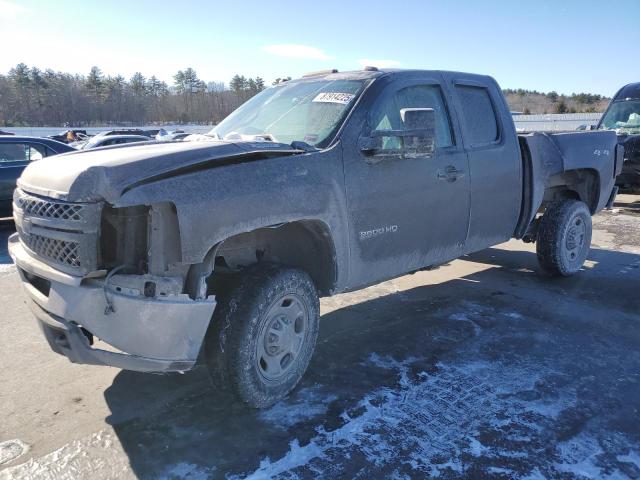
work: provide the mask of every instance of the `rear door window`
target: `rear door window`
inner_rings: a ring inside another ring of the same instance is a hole
[[[476,146],[494,143],[499,140],[499,129],[494,107],[489,93],[488,88],[465,85],[456,85],[456,89],[460,102],[466,137],[471,146]]]

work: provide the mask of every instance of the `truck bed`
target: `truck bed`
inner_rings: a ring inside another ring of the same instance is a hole
[[[623,157],[623,148],[619,146],[614,132],[604,131],[588,131],[584,132],[532,133],[518,135],[523,160],[523,193],[521,213],[514,238],[522,238],[546,198],[550,200],[554,193],[554,187],[570,185],[577,191],[581,200],[585,201],[593,214],[605,207],[614,191],[615,179],[622,169]]]

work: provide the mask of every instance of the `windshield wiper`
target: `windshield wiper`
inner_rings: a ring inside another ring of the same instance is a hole
[[[306,142],[302,141],[294,141],[289,145],[295,149],[302,150],[306,152],[312,152],[320,150],[318,148],[313,146]]]

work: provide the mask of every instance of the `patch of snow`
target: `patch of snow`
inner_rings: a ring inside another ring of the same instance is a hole
[[[261,411],[259,415],[262,420],[269,423],[278,428],[284,429],[288,429],[298,423],[326,413],[329,404],[337,398],[336,395],[324,394],[320,386],[309,387],[301,390],[295,394],[277,403],[269,409]]]
[[[457,312],[449,316],[449,320],[462,322],[466,322],[470,323],[473,327],[474,331],[474,335],[477,336],[481,333],[482,330],[480,326],[464,312]]]
[[[509,372],[494,363],[475,361],[458,366],[438,364],[438,374],[409,376],[410,367],[416,358],[399,361],[387,356],[371,354],[367,360],[376,367],[397,370],[398,382],[394,388],[383,387],[367,394],[352,411],[358,411],[359,415],[351,417],[346,411],[342,413],[343,425],[332,431],[325,431],[323,427],[316,427],[317,435],[304,447],[294,440],[286,454],[278,460],[263,459],[258,469],[248,478],[268,478],[300,468],[307,468],[312,460],[315,469],[326,474],[343,463],[348,464],[354,453],[364,456],[371,466],[378,468],[399,463],[410,466],[418,475],[435,477],[453,473],[464,475],[463,453],[478,457],[488,455],[492,458],[527,458],[526,447],[484,446],[477,438],[481,428],[499,428],[505,425],[526,431],[528,435],[537,435],[539,428],[534,422],[556,413],[559,408],[542,408],[534,401],[518,397],[517,392],[530,390],[537,379],[530,373],[511,365]],[[515,473],[511,470],[505,470],[510,476]]]
[[[163,474],[158,477],[161,480],[185,479],[186,480],[207,480],[211,478],[215,469],[204,468],[190,463],[181,462],[168,468]]]
[[[262,460],[259,467],[256,471],[245,477],[246,480],[268,480],[278,475],[308,464],[312,459],[324,457],[324,450],[312,440],[307,446],[300,447],[297,439],[291,442],[289,446],[289,450],[284,457],[274,462],[267,458]],[[230,477],[234,479],[239,477]]]
[[[129,478],[134,477],[129,464],[129,460],[111,430],[101,430],[82,439],[73,441],[54,451],[39,458],[33,458],[22,464],[4,469],[0,473],[0,480],[37,478],[41,480],[69,480],[79,478],[81,472],[82,477],[94,480],[118,478]]]
[[[469,453],[476,457],[479,457],[483,455],[487,449],[485,448],[483,444],[474,437],[471,437],[468,439],[469,443]]]
[[[514,471],[510,469],[492,466],[488,466],[490,467],[487,467],[487,472],[492,474],[496,474],[509,475],[509,477],[513,478],[515,473]]]
[[[0,465],[10,462],[18,458],[23,455],[29,450],[29,447],[30,446],[18,439],[14,439],[0,442]]]
[[[578,478],[597,479],[607,479],[612,480],[617,479],[628,478],[617,469],[608,475],[599,464],[598,456],[602,455],[604,452],[597,439],[583,432],[578,435],[558,445],[557,450],[562,461],[556,464],[556,467],[559,471],[577,476]]]
[[[523,477],[522,478],[521,480],[546,480],[547,477],[544,476],[536,466],[530,473]]]
[[[631,450],[629,454],[623,455],[618,455],[617,458],[618,461],[627,463],[631,463],[633,464],[640,469],[640,453],[637,452],[633,450]]]

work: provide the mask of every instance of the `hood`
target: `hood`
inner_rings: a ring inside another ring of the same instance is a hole
[[[211,139],[206,141],[163,143],[139,145],[124,145],[70,153],[51,157],[34,162],[27,167],[18,181],[18,187],[32,193],[63,200],[80,202],[87,201],[105,201],[113,204],[124,191],[137,185],[197,168],[208,168],[230,162],[256,160],[271,156],[279,156],[297,154],[303,152],[288,145],[269,142],[225,142]]]

